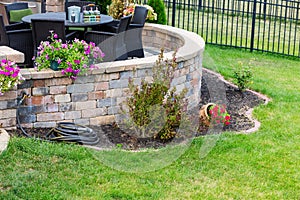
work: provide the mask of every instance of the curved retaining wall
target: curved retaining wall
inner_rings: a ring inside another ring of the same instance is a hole
[[[112,123],[120,112],[120,103],[124,101],[129,94],[128,83],[128,78],[133,77],[135,84],[140,84],[142,79],[151,81],[152,67],[157,59],[157,55],[144,58],[122,61],[101,63],[97,64],[100,68],[92,71],[86,76],[82,76],[73,82],[68,78],[62,76],[60,72],[48,70],[38,72],[33,69],[22,69],[22,75],[27,79],[15,89],[4,94],[4,96],[0,96],[0,123],[3,127],[10,128],[16,128],[16,115],[17,97],[23,91],[31,95],[20,108],[20,118],[22,126],[27,127],[54,127],[56,123],[62,121],[73,122],[85,125],[95,125]],[[193,33],[173,27],[154,24],[146,24],[143,30],[143,41],[145,46],[150,47],[161,48],[162,46],[170,52],[164,54],[166,58],[172,58],[172,50],[178,49],[177,56],[178,68],[175,73],[175,77],[172,83],[180,91],[184,88],[188,89],[187,97],[190,108],[198,103],[200,96],[202,61],[205,43],[201,37]]]

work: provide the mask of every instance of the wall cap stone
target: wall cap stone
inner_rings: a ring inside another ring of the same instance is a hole
[[[179,62],[191,59],[203,53],[205,47],[205,43],[202,37],[201,37],[195,33],[174,27],[163,25],[158,24],[146,23],[143,31],[150,31],[152,30],[158,33],[162,33],[177,38],[183,45],[179,47],[176,55],[177,59],[177,62]],[[151,68],[157,59],[156,55],[144,58],[138,58],[121,61],[107,62],[103,62],[95,64],[99,69],[93,71],[91,74],[98,74],[118,72],[126,70],[130,70],[134,68],[139,69],[147,68]],[[21,72],[24,77],[34,79],[46,78],[59,77],[63,76],[60,71],[54,71],[50,69],[43,70],[38,72],[34,69],[21,69]],[[171,59],[174,52],[175,51],[171,51],[163,54],[165,58]],[[143,37],[148,37],[144,35]]]

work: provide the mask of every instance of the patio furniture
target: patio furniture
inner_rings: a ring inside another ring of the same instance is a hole
[[[21,22],[22,17],[32,14],[32,10],[28,7],[28,3],[26,2],[17,2],[13,3],[5,5],[5,9],[6,11],[7,17],[9,24]]]
[[[0,45],[5,45],[10,47],[23,53],[24,53],[25,57],[24,63],[19,63],[17,64],[21,67],[32,67],[33,65],[32,59],[33,55],[33,49],[32,30],[30,29],[22,29],[22,25],[19,26],[19,24],[15,26],[7,25],[9,26],[4,26],[3,17],[4,16],[0,15]]]
[[[144,26],[147,17],[148,11],[147,7],[141,6],[135,6],[134,14],[129,26],[128,30],[128,34],[126,34],[125,42],[126,44],[127,51],[128,57],[134,57],[143,58],[144,56],[143,46],[142,41],[142,30]],[[119,20],[114,20],[114,21],[99,27],[95,27],[94,30],[98,30],[97,29],[102,31],[116,33],[116,32],[118,28]]]
[[[58,36],[58,38],[62,39],[65,42],[69,40],[71,40],[75,38],[77,33],[73,32],[66,35],[65,20],[49,19],[31,19],[32,31],[33,40],[34,48],[34,55],[36,55],[37,49],[40,44],[41,41],[44,41],[49,40],[50,32],[51,31],[55,32]]]
[[[113,18],[110,16],[101,14],[101,18],[100,22],[83,22],[83,21],[81,16],[81,21],[77,23],[70,22],[70,21],[66,19],[66,13],[64,12],[49,12],[47,13],[39,13],[26,16],[22,18],[22,21],[29,24],[31,23],[32,19],[39,19],[50,20],[48,19],[55,20],[64,20],[65,26],[68,27],[83,27],[86,29],[89,27],[98,26],[102,24],[105,24],[113,21]]]
[[[9,42],[5,27],[3,19],[3,17],[4,16],[0,15],[0,46],[3,45],[4,45],[8,46],[9,44]]]
[[[107,62],[111,61],[120,60],[124,60],[128,59],[126,46],[125,41],[126,32],[128,29],[129,24],[132,17],[132,15],[122,17],[119,22],[119,25],[116,31],[116,33],[112,33],[99,31],[88,31],[86,32],[84,37],[87,42],[92,42],[97,43],[95,44],[101,48],[101,49],[105,54],[105,56],[103,60]]]
[[[126,34],[125,42],[126,44],[127,51],[128,57],[134,57],[143,58],[144,56],[143,46],[142,41],[142,30],[144,26],[147,17],[148,11],[149,10],[145,7],[141,6],[135,6],[134,14],[128,29],[128,34]]]

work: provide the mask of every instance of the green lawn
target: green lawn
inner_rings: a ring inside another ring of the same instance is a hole
[[[239,61],[246,63],[251,60],[253,64],[254,82],[251,86],[253,90],[260,91],[268,96],[273,100],[267,105],[262,105],[256,108],[254,112],[255,117],[262,123],[259,131],[248,135],[232,133],[225,133],[220,135],[215,145],[204,159],[199,157],[200,148],[207,138],[197,138],[185,150],[181,156],[167,160],[172,152],[177,152],[184,148],[177,148],[161,150],[163,158],[156,159],[155,151],[151,150],[137,153],[130,153],[117,150],[110,152],[95,152],[81,146],[42,142],[29,139],[12,138],[7,149],[0,157],[0,199],[152,199],[268,199],[300,199],[300,193],[300,95],[300,61],[287,58],[248,52],[234,49],[207,46],[204,59],[204,66],[217,71],[224,75],[228,80],[232,79],[232,68]],[[169,165],[159,168],[160,159],[171,161]],[[141,157],[147,158],[140,162]]]

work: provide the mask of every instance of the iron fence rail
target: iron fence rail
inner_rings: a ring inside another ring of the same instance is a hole
[[[222,45],[248,49],[251,51],[256,50],[294,56],[300,58],[300,0],[165,0],[168,24],[176,27],[181,28],[198,33],[205,39],[206,43]]]

